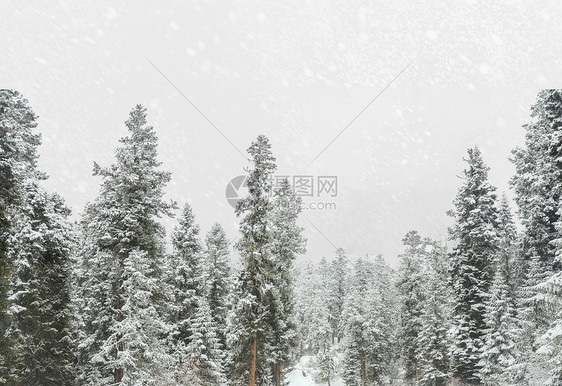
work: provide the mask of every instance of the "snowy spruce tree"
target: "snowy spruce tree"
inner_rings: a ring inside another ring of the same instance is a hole
[[[226,350],[226,338],[227,318],[230,307],[229,300],[232,286],[228,242],[226,234],[220,224],[216,223],[207,234],[205,241],[206,247],[202,271],[203,271],[205,294],[210,310],[212,320],[217,330],[217,336],[222,350]]]
[[[330,317],[331,329],[333,333],[332,340],[333,345],[337,340],[338,344],[343,336],[344,325],[343,327],[342,321],[345,299],[347,295],[347,285],[346,285],[348,278],[347,274],[348,266],[348,261],[344,250],[340,248],[336,251],[336,258],[332,261],[328,287],[328,306]]]
[[[190,329],[191,333],[190,341],[187,348],[187,376],[192,378],[179,378],[180,382],[189,380],[187,384],[195,386],[222,386],[226,384],[223,366],[223,361],[224,357],[216,325],[213,319],[210,307],[205,297],[199,297],[196,304],[195,315],[191,321]]]
[[[401,326],[400,331],[401,346],[405,373],[404,377],[407,382],[417,382],[421,375],[421,360],[420,355],[421,345],[420,341],[422,326],[422,316],[425,305],[427,282],[427,277],[422,267],[424,260],[425,246],[422,242],[420,235],[415,231],[411,231],[403,238],[403,243],[406,248],[405,252],[401,256],[401,260],[399,272],[399,278],[397,284],[400,295]]]
[[[182,367],[183,360],[187,354],[186,350],[190,342],[191,332],[191,323],[196,314],[198,299],[203,296],[202,269],[202,247],[199,237],[200,229],[195,220],[190,204],[185,204],[179,219],[179,224],[175,228],[172,234],[173,251],[168,263],[173,277],[169,278],[173,292],[173,303],[170,310],[170,323],[172,328],[171,337],[179,368]]]
[[[313,356],[313,360],[316,365],[317,371],[314,378],[319,382],[330,383],[337,374],[336,360],[337,352],[332,342],[333,336],[331,324],[331,318],[328,307],[329,301],[329,286],[331,275],[331,266],[323,257],[317,267],[310,262],[298,277],[295,290],[297,319],[300,345],[299,356],[308,355]]]
[[[549,324],[551,313],[532,300],[536,294],[535,286],[545,281],[556,267],[555,257],[556,249],[552,241],[559,237],[555,225],[559,220],[558,206],[562,192],[562,109],[562,90],[542,90],[538,95],[536,103],[531,108],[531,122],[525,125],[525,147],[514,149],[512,160],[516,168],[516,173],[511,182],[519,210],[518,214],[524,229],[522,236],[522,241],[524,262],[522,272],[525,285],[522,289],[523,305],[521,316],[526,322],[525,331],[532,338],[542,335]]]
[[[332,381],[336,375],[335,355],[330,343],[324,340],[321,342],[321,347],[317,353],[316,362],[318,369],[318,373],[316,376],[316,381],[325,383],[330,386]]]
[[[310,345],[314,340],[311,338],[315,323],[314,320],[316,304],[317,304],[318,278],[315,265],[309,262],[304,268],[295,270],[296,279],[295,282],[295,311],[297,322],[299,342],[299,358],[310,352]]]
[[[418,385],[436,386],[447,385],[450,381],[450,357],[449,353],[450,347],[449,331],[451,327],[451,290],[448,285],[448,265],[446,248],[441,243],[428,239],[423,239],[424,260],[423,269],[426,284],[424,302],[420,319],[421,330],[417,341],[419,345],[417,355],[420,365],[421,375],[417,382]]]
[[[299,337],[299,356],[308,355],[315,355],[318,362],[320,352],[332,347],[332,334],[330,320],[331,320],[328,308],[328,283],[330,272],[330,266],[324,257],[317,267],[310,262],[303,271],[298,274],[295,289],[295,311],[297,320]]]
[[[269,292],[273,289],[272,270],[275,266],[272,255],[272,233],[270,222],[273,207],[270,197],[271,188],[270,175],[276,170],[275,159],[270,151],[271,146],[267,137],[260,135],[251,145],[248,151],[251,156],[251,165],[249,169],[248,187],[249,195],[241,200],[236,209],[236,214],[240,219],[240,239],[236,245],[242,260],[242,269],[237,280],[235,291],[235,303],[229,324],[228,344],[231,360],[229,372],[231,381],[234,385],[268,385],[274,383],[263,355],[268,332],[268,306]]]
[[[118,382],[126,385],[145,384],[161,384],[166,382],[165,371],[172,366],[172,359],[161,341],[168,327],[159,313],[158,307],[154,296],[161,290],[158,275],[155,274],[155,268],[151,266],[151,260],[148,256],[148,252],[136,249],[131,251],[123,263],[123,268],[119,290],[120,296],[123,302],[116,321],[109,328],[109,336],[96,357],[111,358],[115,352],[116,356],[111,363],[116,369],[122,369],[122,377]]]
[[[37,148],[40,143],[40,136],[33,133],[37,118],[21,95],[15,91],[0,90],[0,268],[2,275],[0,286],[0,322],[2,334],[0,338],[0,379],[3,384],[71,384],[74,380],[72,368],[74,349],[70,303],[70,289],[71,253],[73,239],[67,219],[70,212],[59,195],[45,193],[37,184],[47,177],[37,169]]]
[[[394,283],[391,271],[379,255],[373,263],[360,259],[356,262],[351,287],[345,301],[343,319],[344,332],[343,341],[343,362],[342,377],[346,386],[360,386],[372,384],[383,384],[387,382],[394,361],[398,353],[396,349],[397,340],[396,321],[398,317],[396,310],[397,295],[394,289]]]
[[[301,197],[297,197],[288,181],[284,178],[275,194],[274,203],[270,218],[270,225],[272,230],[271,251],[272,264],[271,271],[271,279],[273,287],[268,291],[268,328],[270,332],[267,339],[268,359],[271,362],[275,386],[282,386],[282,369],[292,359],[297,343],[297,336],[296,317],[294,311],[293,264],[296,257],[305,252],[305,240],[302,235],[302,228],[297,225],[298,216],[302,210]]]
[[[17,91],[9,90],[0,90],[0,382],[7,383],[13,379],[14,359],[14,341],[5,333],[11,324],[9,295],[10,287],[10,279],[13,270],[12,261],[8,255],[10,250],[10,242],[13,226],[15,208],[23,204],[23,186],[25,179],[37,177],[28,173],[37,174],[37,148],[40,143],[40,136],[32,131],[37,127],[36,117],[27,101]]]
[[[538,336],[535,343],[538,348],[536,352],[544,356],[548,361],[550,372],[549,384],[556,385],[562,383],[562,271],[557,271],[550,275],[547,279],[533,287],[532,290],[536,295],[530,300],[531,304],[535,304],[540,309],[549,313],[552,321],[542,335]],[[551,242],[555,248],[555,264],[562,264],[562,220],[555,222],[555,228],[558,233],[558,237]],[[559,206],[558,215],[562,217],[562,205]]]
[[[400,313],[401,317],[400,340],[404,370],[404,378],[407,383],[419,385],[445,385],[449,380],[449,347],[448,332],[450,324],[449,290],[446,285],[447,281],[447,265],[445,248],[437,242],[427,238],[423,238],[415,231],[409,231],[403,240],[406,249],[402,255],[397,284],[400,295]]]
[[[513,275],[518,273],[514,266],[518,262],[518,250],[516,245],[517,234],[505,194],[501,201],[498,213],[498,249],[495,256],[495,273],[490,292],[490,297],[486,305],[486,329],[485,342],[481,352],[480,369],[481,378],[486,384],[499,385],[517,384],[521,383],[524,375],[524,368],[521,358],[521,350],[519,346],[523,336],[520,321],[518,321],[516,291],[515,284],[518,278]]]
[[[73,364],[74,360],[74,348],[70,292],[71,255],[74,239],[67,219],[70,213],[62,198],[56,194],[51,195],[41,190],[36,182],[28,182],[25,188],[24,205],[17,210],[10,256],[14,264],[11,292],[13,319],[9,333],[16,343],[16,359],[15,370],[19,384],[72,384],[74,380]]]
[[[162,314],[166,296],[162,281],[164,262],[164,229],[157,219],[163,215],[170,215],[173,205],[163,201],[163,189],[170,179],[170,174],[159,170],[160,164],[157,160],[157,139],[153,128],[146,122],[146,110],[138,104],[131,112],[126,123],[129,135],[120,140],[121,144],[116,153],[116,162],[106,169],[94,164],[94,174],[102,177],[100,193],[93,203],[88,205],[82,219],[82,243],[80,252],[78,304],[81,310],[81,340],[78,365],[81,384],[166,384],[170,375],[168,368],[169,360],[164,343],[168,330]]]
[[[489,298],[489,292],[493,274],[494,258],[498,250],[497,231],[497,216],[495,188],[488,182],[488,168],[484,163],[479,149],[476,147],[468,150],[467,167],[463,173],[464,184],[459,190],[454,202],[455,210],[449,213],[455,220],[454,226],[450,230],[451,238],[456,244],[450,256],[451,264],[451,280],[454,298],[453,317],[453,345],[452,353],[454,374],[462,383],[480,383],[480,374],[479,355],[485,341],[486,331],[486,303]]]

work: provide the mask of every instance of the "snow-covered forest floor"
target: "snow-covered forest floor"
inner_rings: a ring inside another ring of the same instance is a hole
[[[290,372],[287,374],[286,379],[289,386],[327,386],[327,382],[316,382],[315,377],[318,371],[316,365],[312,356],[303,356]],[[344,384],[341,377],[336,377],[330,381],[330,386],[343,386]]]

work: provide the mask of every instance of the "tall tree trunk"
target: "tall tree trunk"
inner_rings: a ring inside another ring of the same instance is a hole
[[[366,386],[367,385],[366,368],[365,360],[363,358],[361,361],[361,384],[364,386]]]
[[[119,383],[121,382],[124,375],[124,369],[122,368],[116,368],[114,371],[114,383]]]
[[[252,338],[250,353],[251,358],[249,374],[249,386],[255,386],[256,380],[256,374],[257,350],[257,335],[254,335]]]
[[[281,386],[281,364],[278,360],[275,364],[274,372],[275,374],[275,385],[277,386]]]
[[[122,368],[115,368],[114,373],[114,383],[119,383],[122,381],[124,374],[124,369]],[[124,320],[124,315],[121,309],[123,305],[121,303],[120,308],[118,314],[118,319],[120,322]],[[118,352],[123,350],[122,343],[119,343],[117,348]]]

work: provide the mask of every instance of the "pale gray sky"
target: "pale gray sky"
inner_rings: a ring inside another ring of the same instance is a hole
[[[461,182],[457,177],[464,167],[462,159],[468,147],[479,145],[490,168],[492,182],[504,191],[514,170],[508,159],[511,148],[523,142],[522,124],[528,121],[529,108],[540,88],[560,87],[562,77],[561,6],[558,2],[509,1],[502,4],[476,1],[440,2],[303,0],[278,2],[249,1],[125,2],[23,2],[9,1],[0,3],[0,76],[2,88],[13,88],[23,93],[40,118],[39,130],[43,135],[40,165],[51,177],[46,186],[62,194],[76,213],[97,194],[99,180],[91,176],[93,161],[106,165],[112,162],[118,138],[127,134],[123,123],[134,104],[144,103],[160,139],[160,158],[174,177],[167,193],[181,204],[189,200],[205,233],[216,220],[223,224],[231,238],[236,236],[236,218],[225,198],[226,183],[243,172],[245,160],[146,60],[153,62],[242,152],[260,132],[271,139],[281,175],[334,175],[338,176],[337,210],[306,210],[302,217],[309,249],[300,262],[332,256],[334,247],[310,224],[314,224],[334,245],[344,247],[352,256],[381,253],[395,263],[403,235],[413,228],[430,237],[446,237],[449,220],[445,215]],[[309,167],[310,161],[411,61],[405,72]]]

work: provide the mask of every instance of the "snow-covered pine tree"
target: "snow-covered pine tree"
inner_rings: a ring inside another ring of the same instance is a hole
[[[309,263],[302,269],[296,269],[295,297],[295,310],[297,321],[299,340],[299,358],[311,352],[310,347],[314,340],[312,337],[314,329],[317,324],[315,321],[317,300],[318,298],[318,277],[314,263]]]
[[[37,384],[53,385],[74,383],[74,351],[70,291],[71,255],[73,240],[71,228],[67,219],[70,213],[62,198],[56,194],[50,195],[39,188],[36,181],[29,181],[25,187],[24,205],[17,209],[10,254],[11,259],[14,263],[11,291],[12,307],[14,317],[10,329],[10,335],[16,342],[16,361],[15,368],[18,384],[26,385]]]
[[[421,366],[419,353],[421,349],[420,341],[422,326],[422,316],[425,305],[427,282],[427,277],[423,271],[422,266],[424,259],[425,247],[419,234],[415,231],[409,231],[403,239],[403,244],[407,250],[401,255],[400,268],[398,274],[399,276],[397,284],[400,295],[401,323],[400,335],[402,355],[405,373],[405,381],[412,384],[417,382],[421,375]]]
[[[105,359],[117,355],[112,364],[115,368],[122,369],[122,378],[117,382],[126,385],[162,385],[170,381],[168,370],[172,367],[173,362],[166,346],[160,342],[169,328],[159,313],[158,306],[155,302],[155,294],[160,293],[160,285],[158,276],[154,274],[155,267],[151,263],[148,252],[134,249],[126,257],[123,262],[122,281],[119,289],[120,297],[123,302],[116,321],[110,327],[109,336],[97,356]]]
[[[562,285],[562,272],[556,272],[544,282],[537,285],[534,288],[537,293],[532,301],[539,302],[547,307],[554,315],[553,322],[543,335],[538,337],[536,341],[538,346],[537,353],[545,356],[550,366],[550,374],[549,385],[559,385],[562,381]]]
[[[481,379],[487,384],[496,385],[520,384],[524,374],[524,368],[520,358],[520,349],[518,345],[522,339],[522,330],[517,315],[516,293],[513,263],[517,263],[516,232],[506,196],[503,194],[498,213],[498,250],[494,260],[495,270],[494,279],[490,291],[490,298],[486,305],[487,310],[486,319],[486,330],[485,343],[482,349],[480,364]]]
[[[191,335],[189,344],[187,348],[188,358],[187,369],[188,367],[188,374],[192,374],[192,378],[188,384],[194,386],[222,386],[226,384],[223,366],[223,355],[219,338],[217,332],[217,328],[214,322],[208,302],[206,297],[202,296],[197,298],[197,302],[195,311],[195,315],[192,319],[190,329]]]
[[[331,268],[326,259],[322,258],[317,268],[310,262],[298,277],[295,290],[296,301],[295,308],[299,330],[300,356],[307,354],[314,355],[314,361],[319,369],[315,379],[320,382],[328,382],[336,376],[335,350],[332,345],[332,339],[331,320],[328,308],[328,301],[329,295],[328,291],[331,272]]]
[[[191,322],[196,313],[198,299],[203,296],[202,256],[202,247],[199,237],[200,227],[195,223],[195,219],[190,205],[186,203],[179,219],[179,224],[172,233],[173,252],[169,259],[169,263],[172,273],[171,281],[174,301],[171,310],[170,322],[172,326],[172,331],[171,335],[177,360],[180,366],[186,354],[186,349],[190,342],[191,330]]]
[[[531,122],[525,125],[525,147],[514,149],[512,161],[516,168],[516,173],[511,182],[519,210],[518,214],[524,227],[522,240],[524,263],[523,272],[525,285],[522,295],[524,301],[521,316],[527,323],[526,330],[531,339],[542,334],[550,323],[550,312],[539,307],[539,303],[530,301],[535,295],[534,287],[548,278],[554,267],[555,248],[552,241],[558,237],[554,224],[561,219],[557,211],[562,191],[562,114],[562,90],[553,90],[542,90],[538,95],[536,103],[531,108]]]
[[[122,146],[116,150],[116,161],[110,168],[101,168],[94,163],[94,174],[103,178],[99,195],[94,202],[88,205],[82,220],[82,245],[80,253],[79,290],[77,294],[82,312],[80,356],[78,364],[81,384],[97,384],[129,383],[135,374],[143,374],[143,378],[134,379],[136,383],[155,384],[164,384],[169,372],[162,367],[167,363],[163,359],[163,338],[168,332],[163,323],[162,309],[165,298],[161,271],[164,265],[164,229],[157,219],[163,215],[170,215],[174,204],[163,202],[163,189],[170,179],[170,173],[159,170],[160,164],[157,160],[157,138],[152,127],[147,125],[145,108],[138,104],[131,112],[126,123],[129,135],[120,140]],[[128,332],[124,327],[128,322],[151,327],[139,329],[135,340],[127,340]],[[150,358],[161,358],[150,364]],[[138,290],[142,297],[134,294]]]
[[[498,250],[497,231],[497,216],[495,188],[491,186],[488,180],[488,168],[484,163],[479,149],[475,147],[468,150],[468,168],[463,171],[464,184],[459,190],[454,202],[455,210],[448,213],[456,220],[450,231],[451,238],[456,244],[450,256],[451,266],[451,278],[454,300],[453,315],[453,344],[452,353],[454,374],[461,382],[472,383],[480,383],[479,370],[479,355],[484,343],[486,326],[485,321],[486,309],[485,305],[489,298],[489,291],[493,274],[493,260]]]
[[[371,279],[364,260],[360,259],[355,263],[354,270],[354,275],[352,278],[352,283],[345,300],[342,323],[345,327],[344,332],[344,349],[343,372],[342,377],[346,386],[361,386],[367,384],[367,368],[368,364],[367,353],[367,347],[369,344],[369,338],[365,329],[367,322],[368,312],[364,301],[367,291],[367,287]]]
[[[423,242],[424,246],[425,258],[423,266],[423,271],[426,278],[425,298],[421,316],[421,328],[418,340],[419,348],[417,353],[421,367],[421,377],[416,384],[427,386],[443,386],[449,384],[450,378],[450,360],[449,353],[450,345],[449,332],[451,325],[451,290],[448,284],[448,264],[446,248],[440,243],[426,238]]]
[[[344,249],[340,248],[336,252],[336,258],[332,261],[331,268],[331,273],[329,283],[329,301],[328,305],[331,321],[330,319],[332,334],[333,332],[332,343],[339,342],[343,336],[343,330],[342,319],[344,304],[347,293],[346,283],[348,279],[347,277],[348,263]]]
[[[367,384],[366,365],[366,355],[365,350],[367,343],[364,336],[363,327],[365,323],[364,319],[366,315],[364,309],[360,309],[359,298],[350,295],[349,299],[346,303],[345,325],[343,346],[344,350],[342,378],[346,386],[361,386]]]
[[[383,384],[387,381],[386,377],[397,354],[396,343],[397,297],[391,272],[380,255],[374,263],[360,259],[356,262],[352,283],[345,300],[343,319],[344,331],[343,344],[344,348],[343,371],[342,377],[346,386],[362,386],[372,384]]]
[[[545,310],[550,313],[552,322],[544,333],[538,337],[535,343],[538,345],[537,353],[541,354],[548,358],[551,378],[549,379],[551,385],[559,385],[562,381],[562,271],[557,271],[545,280],[532,288],[535,295],[531,300],[532,304],[537,304],[541,310]],[[562,264],[562,201],[557,212],[560,218],[555,224],[555,228],[558,233],[558,237],[551,242],[555,248],[555,262],[557,265]]]
[[[228,302],[230,295],[232,285],[231,280],[231,271],[229,257],[228,241],[226,234],[220,224],[215,223],[207,234],[205,241],[206,246],[203,269],[206,296],[210,310],[213,323],[215,324],[220,345],[223,351],[226,347],[226,334],[227,318],[230,307]]]
[[[28,172],[37,173],[37,148],[40,143],[40,135],[32,132],[37,125],[36,121],[37,117],[33,112],[28,103],[17,91],[2,89],[0,93],[0,382],[7,383],[12,379],[14,364],[14,341],[5,333],[11,323],[9,294],[10,280],[12,273],[12,264],[8,256],[10,245],[10,237],[12,230],[13,212],[15,207],[22,204],[22,191],[24,179],[29,178]]]
[[[334,335],[332,328],[332,320],[329,307],[331,295],[330,285],[332,278],[332,268],[325,258],[322,258],[316,270],[317,281],[313,282],[311,290],[313,296],[309,305],[311,310],[310,317],[310,334],[307,343],[307,347],[318,356],[319,352],[325,347],[333,347],[334,343],[333,339]]]
[[[284,179],[275,193],[274,204],[270,217],[270,222],[272,231],[271,248],[271,257],[272,261],[271,274],[272,289],[267,293],[268,299],[268,325],[269,331],[267,343],[269,352],[268,359],[272,364],[273,378],[276,386],[282,386],[282,370],[295,352],[297,335],[296,334],[296,318],[294,312],[293,262],[298,255],[304,253],[306,242],[302,235],[302,228],[296,224],[302,209],[301,197],[297,197],[287,179]]]
[[[399,318],[398,307],[398,294],[396,290],[396,282],[395,273],[386,263],[382,255],[377,255],[372,262],[367,259],[367,269],[371,274],[371,285],[367,290],[366,299],[368,320],[366,327],[370,341],[367,354],[371,364],[367,369],[367,376],[374,384],[391,382],[389,377],[397,377],[395,362],[399,355],[398,340],[398,323]]]
[[[498,214],[498,232],[500,252],[507,256],[507,262],[509,267],[508,276],[508,281],[510,288],[512,298],[516,300],[523,284],[523,274],[524,264],[520,242],[521,239],[518,234],[507,195],[503,193],[499,203]],[[499,266],[496,260],[496,268]]]
[[[331,337],[328,337],[330,340],[321,340],[321,347],[318,352],[316,357],[316,361],[318,368],[318,373],[316,377],[316,381],[327,383],[327,386],[330,386],[331,382],[336,375],[336,367],[334,357],[334,351],[332,350],[331,343]],[[327,328],[330,327],[326,325]]]
[[[263,358],[259,353],[263,351],[264,339],[268,330],[267,323],[268,311],[266,294],[272,289],[271,271],[274,266],[271,254],[272,231],[270,227],[272,204],[270,197],[271,188],[270,175],[276,170],[275,159],[270,151],[271,146],[267,137],[260,135],[251,145],[248,151],[251,156],[251,166],[248,170],[249,174],[248,184],[249,195],[242,199],[236,209],[237,216],[241,217],[240,226],[240,239],[236,245],[242,259],[242,267],[235,291],[236,302],[229,325],[230,333],[228,339],[231,361],[230,378],[234,385],[264,385],[273,383],[264,367]]]

